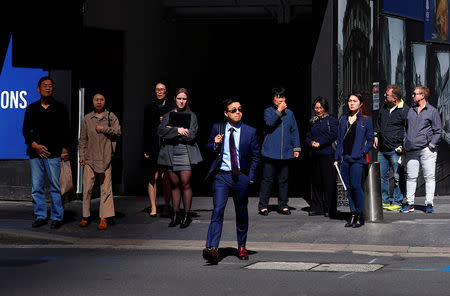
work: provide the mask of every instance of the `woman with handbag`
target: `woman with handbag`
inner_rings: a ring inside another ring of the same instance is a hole
[[[310,150],[309,154],[312,161],[311,192],[311,209],[308,216],[324,215],[326,217],[335,217],[337,209],[336,182],[336,171],[333,166],[334,154],[333,144],[337,138],[338,122],[337,118],[328,114],[328,101],[321,97],[317,97],[313,102],[312,107],[315,115],[310,119],[310,127],[306,135],[306,142]]]
[[[370,150],[374,142],[374,135],[372,121],[366,114],[362,95],[358,93],[353,93],[348,96],[348,107],[349,111],[341,117],[339,124],[337,142],[337,148],[335,154],[335,166],[340,163],[340,169],[343,181],[348,189],[347,195],[351,212],[351,219],[345,225],[345,227],[351,227],[355,228],[360,227],[364,224],[363,212],[364,206],[364,193],[361,186],[363,170],[363,164],[367,163],[367,154]]]
[[[158,159],[158,164],[167,168],[172,190],[172,205],[175,213],[172,216],[168,227],[174,227],[178,225],[182,228],[188,227],[192,220],[190,210],[192,202],[192,190],[190,182],[192,174],[192,165],[199,163],[202,159],[198,146],[195,140],[198,128],[197,117],[190,109],[188,104],[189,102],[188,91],[184,87],[177,90],[174,100],[176,109],[164,115],[161,123],[158,128],[158,135],[163,139]],[[184,213],[180,212],[181,197],[181,193],[183,198]]]
[[[84,167],[83,174],[83,216],[79,227],[87,227],[90,221],[90,204],[93,186],[96,178],[99,179],[101,194],[100,207],[99,211],[100,221],[98,225],[98,230],[103,230],[107,228],[107,219],[115,216],[113,197],[111,175],[111,160],[115,147],[115,139],[121,135],[121,130],[118,119],[115,114],[105,109],[105,97],[102,93],[98,92],[93,96],[93,102],[94,110],[83,117],[79,142],[80,165]]]

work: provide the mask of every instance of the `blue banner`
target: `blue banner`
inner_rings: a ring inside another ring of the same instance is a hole
[[[449,41],[448,30],[449,32],[449,26],[448,22],[449,18],[449,14],[448,10],[449,2],[448,0],[425,0],[425,18],[424,22],[425,26],[425,40],[428,41],[448,43]]]
[[[17,68],[12,66],[12,38],[11,38],[0,75],[0,159],[22,159],[27,158],[25,141],[22,132],[23,121],[26,108],[29,104],[41,98],[37,90],[37,83],[40,78],[49,74],[41,69],[25,68]]]
[[[387,13],[423,21],[424,19],[424,0],[383,0],[383,11]]]

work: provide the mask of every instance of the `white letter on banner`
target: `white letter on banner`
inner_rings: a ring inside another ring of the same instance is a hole
[[[22,101],[19,105],[19,106],[21,109],[25,109],[27,107],[27,103],[26,99],[27,93],[26,91],[20,91],[20,100]]]
[[[13,108],[18,109],[19,91],[11,91],[10,94],[10,108],[13,109]]]
[[[2,109],[7,109],[9,105],[9,92],[7,91],[3,91],[1,94],[0,101],[0,105]]]

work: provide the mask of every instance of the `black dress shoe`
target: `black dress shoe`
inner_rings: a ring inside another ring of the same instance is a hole
[[[219,262],[218,249],[217,247],[208,247],[204,249],[202,253],[204,259],[208,261],[208,263],[215,265],[216,264]]]
[[[364,226],[364,218],[362,213],[357,213],[356,216],[356,218],[352,226],[352,228],[358,228],[362,226],[363,224]]]
[[[32,224],[32,227],[35,228],[40,227],[47,224],[47,221],[43,219],[39,219],[35,220]]]
[[[180,224],[182,219],[182,216],[180,211],[176,212],[171,216],[171,221],[168,226],[170,227],[174,227]]]
[[[184,216],[181,221],[180,226],[180,228],[187,228],[190,224],[192,221],[191,215],[190,212],[186,212]]]
[[[353,227],[354,222],[355,224],[356,218],[356,212],[351,212],[351,217],[350,221],[348,221],[345,225],[345,227]]]
[[[324,214],[321,212],[311,211],[307,214],[310,216],[320,216]]]
[[[267,209],[263,210],[259,210],[258,213],[260,215],[264,216],[268,216],[269,213]]]
[[[62,221],[54,220],[51,223],[50,228],[53,229],[59,229],[62,225]]]

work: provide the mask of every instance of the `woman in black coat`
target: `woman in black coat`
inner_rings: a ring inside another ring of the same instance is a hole
[[[157,161],[160,149],[160,138],[157,133],[158,127],[162,120],[163,115],[173,110],[173,101],[167,98],[166,94],[167,92],[166,85],[162,83],[157,83],[155,87],[155,96],[149,105],[145,108],[144,121],[144,156],[146,165],[149,169],[148,193],[151,206],[150,217],[157,217],[156,197],[157,193],[157,186],[156,182],[159,177],[161,177],[163,184],[163,191],[165,204],[164,207],[163,214],[168,215],[169,213],[171,194],[170,182],[165,169],[158,166]]]
[[[306,138],[307,145],[310,147],[310,155],[312,159],[312,172],[311,187],[312,191],[310,216],[323,215],[326,217],[332,217],[336,214],[337,208],[336,183],[336,171],[333,165],[334,159],[334,153],[333,144],[337,138],[338,124],[338,120],[333,116],[328,114],[328,101],[321,97],[317,97],[312,104],[312,108],[315,114],[310,121],[310,128],[307,133]]]
[[[174,227],[180,223],[180,228],[184,228],[188,227],[192,220],[190,210],[192,202],[192,190],[191,186],[192,166],[202,161],[201,153],[196,142],[196,137],[198,128],[197,117],[190,109],[188,104],[190,100],[188,92],[185,88],[179,88],[174,99],[175,103],[175,109],[164,115],[161,123],[158,128],[158,134],[163,141],[161,147],[158,159],[158,164],[167,168],[167,171],[170,181],[172,193],[172,202],[174,213],[168,227]],[[184,213],[180,211],[181,198],[183,199]]]

